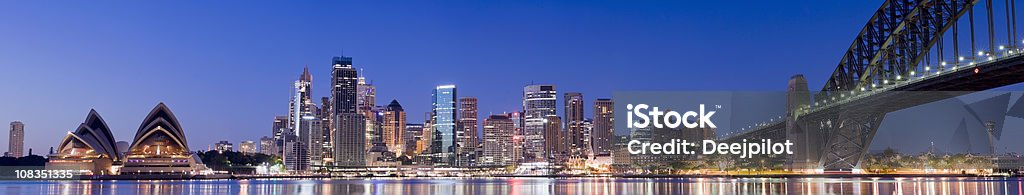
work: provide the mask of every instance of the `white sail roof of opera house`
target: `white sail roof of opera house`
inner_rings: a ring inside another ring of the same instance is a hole
[[[85,153],[90,154],[98,155],[104,158],[109,158],[114,161],[120,161],[122,158],[122,152],[117,149],[115,140],[108,126],[99,114],[94,109],[90,111],[84,122],[73,132],[69,132],[62,140],[58,146],[58,154],[65,155],[82,155],[74,152],[80,152],[76,148],[80,149],[84,147],[92,150]]]
[[[180,147],[180,150],[175,152],[184,152],[185,155],[189,152],[187,141],[184,135],[183,130],[177,119],[167,106],[163,103],[159,103],[145,118],[136,133],[132,143],[129,148],[129,154],[136,153],[136,151],[140,146],[145,147],[146,144],[152,144],[146,140],[149,139],[152,141],[169,142],[175,146]]]

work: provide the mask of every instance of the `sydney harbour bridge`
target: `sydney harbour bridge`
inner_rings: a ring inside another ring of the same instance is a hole
[[[807,86],[807,82],[800,74],[790,79],[787,91],[787,114],[785,119],[761,125],[752,130],[722,138],[728,141],[738,141],[742,139],[788,139],[798,144],[794,154],[786,157],[787,165],[795,169],[822,169],[826,171],[849,171],[857,168],[862,157],[866,154],[879,126],[887,113],[966,94],[1024,82],[1024,42],[1017,37],[1015,1],[1009,0],[888,0],[883,3],[857,35],[820,91],[812,93]]]

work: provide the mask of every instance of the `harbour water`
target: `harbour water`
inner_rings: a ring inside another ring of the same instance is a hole
[[[363,178],[341,179],[272,179],[216,180],[116,180],[32,181],[18,180],[0,181],[0,194],[69,194],[73,195],[96,194],[1023,194],[1024,178],[1006,177],[963,177],[881,178],[538,178],[496,178]]]

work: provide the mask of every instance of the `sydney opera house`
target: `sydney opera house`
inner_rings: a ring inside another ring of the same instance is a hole
[[[160,103],[145,117],[135,135],[133,140],[127,148],[118,148],[110,129],[95,110],[91,110],[85,121],[74,132],[70,132],[62,139],[54,153],[49,156],[48,169],[65,169],[80,170],[82,175],[177,175],[184,176],[208,174],[210,171],[197,156],[191,153],[184,135],[184,131],[176,118],[164,103]]]

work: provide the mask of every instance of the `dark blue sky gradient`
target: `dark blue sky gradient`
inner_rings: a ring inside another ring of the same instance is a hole
[[[26,122],[26,145],[40,154],[81,123],[90,108],[96,108],[114,130],[117,140],[130,140],[146,113],[159,102],[166,102],[182,122],[193,150],[205,149],[217,140],[255,140],[269,133],[273,116],[285,114],[291,85],[307,64],[314,75],[315,97],[327,96],[331,56],[344,54],[353,57],[356,65],[378,88],[378,105],[397,98],[409,113],[410,122],[420,122],[430,106],[430,92],[434,85],[452,83],[458,85],[460,96],[478,96],[482,115],[521,109],[521,87],[532,82],[556,84],[560,92],[582,91],[589,106],[595,97],[610,97],[615,90],[781,91],[792,74],[805,74],[813,90],[819,89],[857,33],[882,1],[731,1],[578,1],[570,2],[526,1],[360,2],[205,1],[201,2],[17,2],[0,2],[0,118],[5,126],[14,119]],[[8,136],[0,136],[4,144]]]

